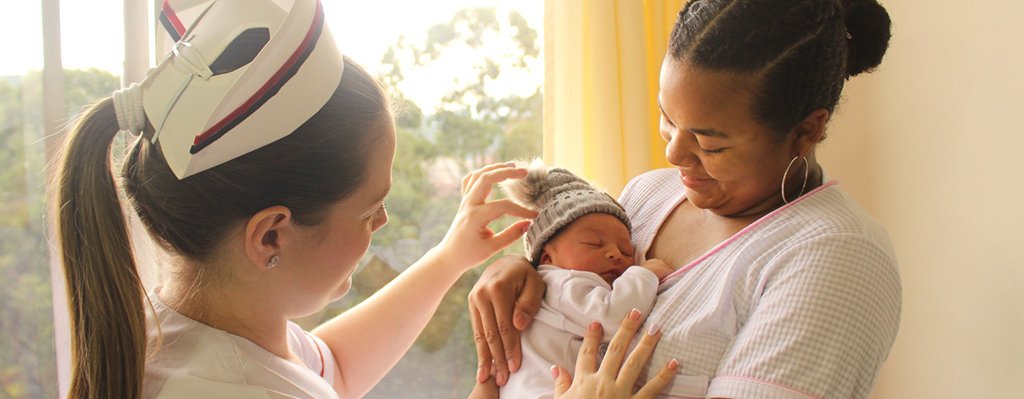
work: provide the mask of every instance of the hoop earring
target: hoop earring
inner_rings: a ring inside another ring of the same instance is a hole
[[[280,261],[278,256],[274,255],[268,260],[267,265],[267,269],[271,269],[279,265]]]
[[[795,156],[788,165],[784,173],[781,185],[781,195],[785,205],[789,203],[789,201],[786,197],[785,191],[786,185],[786,180],[790,170],[794,163],[800,158],[803,162],[805,171],[804,180],[800,192],[796,198],[802,196],[806,188],[806,186],[809,176],[809,166],[807,162],[806,157],[802,156]]]

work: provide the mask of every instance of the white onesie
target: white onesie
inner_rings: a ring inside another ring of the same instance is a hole
[[[558,365],[571,372],[575,370],[577,355],[582,343],[582,338],[590,324],[595,321],[601,322],[604,330],[603,342],[608,343],[623,319],[634,307],[646,315],[653,309],[659,283],[658,279],[652,271],[638,266],[629,267],[611,286],[596,273],[563,269],[550,265],[540,265],[538,270],[547,287],[541,307],[532,324],[522,336],[522,365],[518,372],[511,374],[507,383],[501,390],[500,397],[519,399],[552,398],[554,383],[550,370],[552,365]]]

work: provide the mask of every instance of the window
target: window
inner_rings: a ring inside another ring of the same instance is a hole
[[[0,16],[0,35],[18,40],[9,40],[5,51],[9,54],[0,65],[0,171],[0,265],[0,336],[4,337],[0,342],[0,398],[29,398],[58,397],[58,354],[55,348],[54,298],[47,224],[49,204],[46,193],[48,152],[59,139],[46,133],[58,130],[61,122],[70,121],[86,105],[110,93],[120,85],[117,70],[120,64],[120,54],[94,54],[100,42],[105,49],[121,49],[121,28],[115,24],[95,24],[88,16],[96,14],[120,15],[120,2],[107,0],[94,2],[47,1],[45,9],[54,10],[60,5],[63,18],[42,18],[43,1],[10,2]],[[63,54],[46,60],[58,73],[44,73],[43,28],[56,33],[58,27],[63,34],[52,42],[62,44]],[[54,112],[54,120],[47,122],[47,112]],[[62,309],[63,303],[59,300],[55,303]]]

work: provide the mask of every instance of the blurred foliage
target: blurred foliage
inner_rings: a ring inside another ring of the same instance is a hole
[[[401,239],[417,239],[433,246],[443,236],[458,204],[460,178],[480,166],[495,162],[536,157],[541,153],[543,104],[539,82],[532,82],[536,89],[528,96],[507,95],[499,97],[493,94],[489,84],[500,78],[503,70],[526,68],[528,60],[536,60],[538,53],[536,42],[537,34],[519,13],[509,12],[503,24],[495,8],[474,8],[458,11],[449,22],[429,27],[423,43],[411,44],[403,36],[385,52],[381,61],[385,70],[378,78],[387,88],[395,103],[397,132],[399,143],[394,166],[394,186],[388,199],[389,225],[375,235],[374,246],[389,246]],[[406,83],[404,72],[443,60],[445,56],[466,48],[471,49],[479,58],[458,60],[476,72],[474,77],[444,93],[441,103],[436,109],[425,111],[402,94],[400,87]],[[511,42],[517,53],[499,60],[483,55],[482,48],[493,41]]]
[[[45,148],[42,130],[41,74],[36,70],[23,76],[0,78],[0,299],[0,398],[57,398],[57,376],[55,354],[51,281],[45,222],[46,208]],[[65,109],[70,110],[68,121],[86,105],[109,94],[119,86],[119,79],[106,71],[92,70],[65,70]]]

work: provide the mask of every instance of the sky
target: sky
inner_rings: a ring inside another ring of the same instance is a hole
[[[403,34],[412,43],[422,42],[429,26],[449,21],[456,11],[466,8],[479,7],[497,7],[499,19],[510,9],[521,13],[539,33],[537,45],[543,49],[543,0],[455,0],[435,1],[413,0],[344,0],[324,0],[324,6],[332,32],[342,51],[371,71],[376,71],[383,52]],[[464,48],[426,69],[405,72],[408,81],[414,83],[402,86],[402,92],[421,107],[434,105],[452,86],[452,79],[467,76],[465,60],[473,59],[478,56]],[[505,68],[501,77],[491,88],[497,93],[513,93],[521,95],[528,95],[543,82],[543,60],[532,63],[528,74]],[[484,51],[500,52],[502,48],[495,43]]]
[[[456,0],[434,1],[412,0],[322,0],[329,25],[341,50],[373,73],[379,70],[379,61],[385,50],[403,34],[413,43],[421,42],[428,27],[448,21],[457,10],[473,7],[497,7],[499,18],[505,11],[514,9],[524,16],[539,33],[543,24],[543,0]],[[63,66],[70,69],[99,68],[119,74],[123,59],[122,0],[60,0],[62,55]],[[0,76],[21,75],[28,71],[41,69],[43,65],[41,20],[41,0],[0,0],[4,11],[0,15],[0,37],[5,38],[4,54],[0,59]],[[429,69],[409,72],[406,79],[412,83],[402,88],[404,93],[422,107],[434,104],[451,86],[453,79],[467,75],[466,62],[460,62],[457,51],[455,56],[451,56]],[[542,82],[543,62],[539,60],[525,72],[503,74],[493,87],[496,93],[528,94]],[[469,57],[475,55],[464,51],[461,55]],[[537,45],[543,47],[542,36]],[[531,84],[522,84],[527,79]]]

